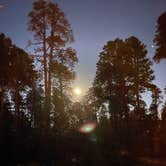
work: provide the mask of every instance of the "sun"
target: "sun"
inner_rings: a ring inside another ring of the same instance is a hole
[[[82,92],[80,88],[78,87],[76,87],[76,89],[75,87],[73,91],[75,95],[80,96]]]

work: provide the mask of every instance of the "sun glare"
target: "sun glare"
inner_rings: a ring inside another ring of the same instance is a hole
[[[78,96],[81,94],[81,89],[79,87],[75,87],[77,88],[74,88],[74,94]]]

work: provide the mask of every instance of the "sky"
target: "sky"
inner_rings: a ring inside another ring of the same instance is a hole
[[[77,78],[75,82],[75,86],[79,86],[83,92],[87,91],[91,85],[95,76],[96,68],[96,64],[98,60],[98,56],[106,42],[118,38],[124,39],[131,36],[135,36],[141,40],[147,47],[148,53],[148,57],[152,59],[155,49],[153,42],[153,40],[156,28],[156,23],[157,19],[166,9],[166,0],[51,0],[54,2],[58,3],[60,7],[66,15],[67,18],[73,30],[75,41],[72,45],[76,50],[79,59],[79,63],[76,68]],[[12,39],[13,43],[20,47],[25,48],[27,44],[28,40],[32,40],[32,34],[27,30],[28,24],[27,26],[28,20],[27,14],[31,11],[34,0],[0,0],[0,32],[2,32]],[[162,90],[166,84],[166,59],[157,64],[154,63],[153,68],[155,72],[156,77],[154,81]]]

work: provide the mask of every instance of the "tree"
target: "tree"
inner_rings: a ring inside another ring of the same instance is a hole
[[[62,135],[66,133],[70,127],[70,122],[69,122],[72,115],[70,114],[71,102],[71,101],[68,96],[64,95],[62,99],[61,93],[59,89],[55,87],[53,90],[53,94],[51,100],[52,98],[52,103],[53,107],[51,113],[51,125],[56,135]],[[67,108],[68,109],[64,109],[64,102],[65,104],[65,108]]]
[[[151,85],[151,89],[150,87],[152,93],[151,97],[152,95],[152,102],[150,108],[151,113],[153,120],[156,120],[157,122],[158,118],[158,107],[161,102],[161,98],[162,98],[161,94],[161,90],[155,85]]]
[[[2,110],[5,96],[6,89],[8,85],[10,76],[10,71],[11,59],[10,52],[12,45],[12,44],[11,40],[4,35],[5,34],[0,34],[0,59],[1,57],[0,64],[0,110]]]
[[[29,118],[31,122],[31,126],[36,128],[40,128],[41,127],[42,115],[43,111],[42,113],[43,103],[43,98],[42,93],[43,95],[43,90],[39,84],[39,87],[35,81],[33,85],[32,86],[32,87],[27,94],[26,101],[26,106],[29,112]]]
[[[29,55],[22,49],[14,45],[13,44],[11,51],[12,60],[10,66],[10,72],[11,76],[9,80],[11,89],[13,93],[13,98],[15,105],[15,110],[16,116],[18,116],[19,118],[20,112],[21,93],[21,92],[25,91],[28,87],[31,88],[34,82],[37,78],[37,74],[35,70],[34,71],[33,59],[29,57]]]
[[[103,106],[104,108],[103,101],[102,99],[97,97],[95,94],[95,92],[94,87],[92,87],[90,88],[89,89],[83,98],[82,103],[83,101],[84,114],[86,114],[85,119],[88,120],[89,120],[97,122],[97,116],[99,111]],[[108,109],[107,110],[108,112]]]
[[[73,42],[74,40],[72,32],[72,30],[69,23],[64,14],[59,7],[58,4],[56,4],[49,2],[48,5],[48,10],[49,8],[47,15],[48,13],[48,23],[50,27],[50,33],[48,37],[48,44],[50,48],[49,56],[48,73],[48,91],[49,95],[51,94],[52,76],[52,66],[53,62],[56,58],[57,57],[59,61],[60,56],[62,56],[61,58],[61,62],[64,63],[66,63],[67,59],[70,63],[73,59],[73,62],[77,61],[76,52],[72,48],[68,48],[65,50],[61,47],[65,47],[66,45],[67,44]],[[60,53],[59,51],[60,48]],[[59,53],[60,55],[57,54]]]
[[[50,124],[50,113],[52,105],[51,103],[52,87],[53,80],[59,80],[59,85],[62,96],[63,83],[63,79],[70,82],[74,77],[73,67],[66,65],[71,62],[74,64],[78,61],[74,50],[70,48],[66,48],[68,43],[69,44],[74,41],[72,31],[69,23],[65,15],[56,3],[48,2],[44,0],[38,0],[33,3],[33,8],[29,15],[30,20],[29,21],[29,30],[34,33],[34,39],[37,46],[36,53],[41,53],[42,55],[41,61],[43,66],[44,78],[44,88],[45,96],[44,107],[46,111],[47,121],[47,126],[51,125]]]
[[[162,109],[162,119],[166,124],[166,100],[165,102]],[[166,86],[164,89],[165,95],[166,93]]]
[[[47,13],[46,1],[42,0],[39,0],[33,3],[33,9],[28,15],[30,19],[29,24],[29,30],[33,32],[34,32],[34,37],[37,42],[37,44],[40,46],[37,49],[37,51],[41,51],[43,56],[42,63],[44,70],[44,79],[45,93],[45,97],[47,93],[47,70],[48,72],[47,65],[47,34],[48,24],[46,20],[47,20],[46,11]]]
[[[33,61],[26,52],[22,49],[12,44],[12,41],[3,34],[1,34],[0,37],[0,50],[2,58],[1,60],[0,71],[0,75],[1,97],[2,97],[1,101],[1,105],[3,104],[2,100],[5,98],[4,93],[8,91],[12,92],[12,99],[14,100],[15,110],[16,115],[19,116],[20,110],[19,112],[19,108],[21,100],[21,92],[25,90],[26,88],[31,86],[33,82],[37,77],[36,71],[34,70]]]
[[[127,118],[128,113],[129,109],[129,105],[132,101],[132,97],[129,92],[130,78],[130,74],[132,70],[130,61],[130,49],[127,48],[125,42],[119,39],[114,40],[116,41],[111,41],[107,42],[99,56],[99,60],[97,64],[97,69],[95,78],[93,86],[97,98],[108,104],[109,112],[110,110],[111,118],[114,120],[119,120],[117,119]]]
[[[154,42],[156,45],[157,46],[155,54],[153,58],[156,62],[158,62],[162,59],[165,59],[166,57],[166,12],[164,12],[164,13],[160,15],[157,21],[157,29],[155,35]]]
[[[101,99],[108,104],[108,105],[112,118],[124,118],[128,116],[128,113],[132,106],[134,109],[140,116],[145,110],[144,107],[144,103],[141,99],[141,94],[147,90],[151,84],[151,83],[154,78],[153,72],[151,68],[152,63],[146,56],[147,52],[145,48],[145,45],[140,42],[137,38],[132,36],[124,41],[117,39],[114,41],[110,41],[104,46],[103,50],[100,54],[99,59],[97,66],[96,76],[93,84],[96,96]]]
[[[43,57],[42,61],[44,73],[44,83],[45,89],[44,87],[46,97],[50,95],[51,93],[51,85],[52,75],[51,77],[52,72],[51,71],[53,58],[56,51],[60,47],[64,46],[68,43],[72,42],[73,41],[73,37],[71,28],[69,23],[64,14],[56,3],[48,2],[44,0],[37,0],[37,1],[33,3],[33,9],[29,14],[29,19],[30,17],[29,24],[29,30],[33,32],[34,34],[34,38],[38,46],[37,50],[38,52],[42,52],[42,57]]]
[[[147,58],[147,51],[145,45],[140,42],[136,37],[133,36],[127,39],[126,38],[126,43],[129,48],[130,48],[131,52],[131,57],[130,55],[131,60],[130,60],[132,67],[132,72],[130,73],[131,79],[130,81],[131,85],[131,90],[136,99],[135,100],[135,110],[139,113],[141,110],[141,94],[145,92],[146,89],[147,91],[149,87],[152,83],[152,79],[153,81],[154,79],[153,71],[151,67],[152,66],[152,62]]]
[[[63,49],[57,50],[55,57],[52,62],[52,69],[51,67],[52,74],[54,77],[53,82],[54,80],[54,86],[58,88],[60,92],[61,96],[62,100],[65,93],[64,91],[68,89],[71,82],[72,81],[75,79],[75,75],[74,68],[77,62],[78,62],[78,58],[77,58],[75,50],[71,48],[66,48],[68,49]]]

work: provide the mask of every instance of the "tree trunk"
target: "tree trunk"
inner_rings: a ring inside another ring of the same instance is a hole
[[[14,95],[15,105],[15,114],[17,118],[18,116],[18,119],[20,115],[20,111],[19,100],[19,89],[17,83],[16,83],[14,88],[15,88],[14,92],[15,90],[14,94],[15,93]]]
[[[48,84],[47,79],[48,78],[47,71],[47,58],[46,43],[46,29],[45,16],[44,17],[44,24],[43,22],[44,26],[43,39],[43,58],[44,72],[44,79],[45,93],[45,98],[48,94],[48,91],[47,82]]]
[[[60,91],[62,103],[63,112],[64,110],[64,100],[63,89],[63,85],[62,81],[61,74],[59,74],[59,87],[60,85],[59,89],[60,87]]]
[[[46,35],[46,23],[45,19],[46,19],[44,15],[44,21],[43,25],[44,23],[43,39],[43,57],[44,73],[44,80],[45,96],[45,114],[46,118],[45,116],[46,120],[45,118],[46,129],[48,129],[50,125],[50,99],[49,95],[48,82],[48,70],[49,72],[48,67],[47,53],[46,44],[47,46]]]
[[[49,60],[49,64],[48,79],[48,95],[51,96],[52,80],[51,82],[52,77],[51,73],[53,60],[53,44],[52,37],[54,36],[53,29],[51,32],[51,38],[50,49]]]
[[[140,105],[139,92],[139,85],[137,83],[136,88],[136,107],[139,112],[140,109]]]
[[[2,111],[3,110],[4,100],[5,87],[2,85],[0,88],[0,111]]]

